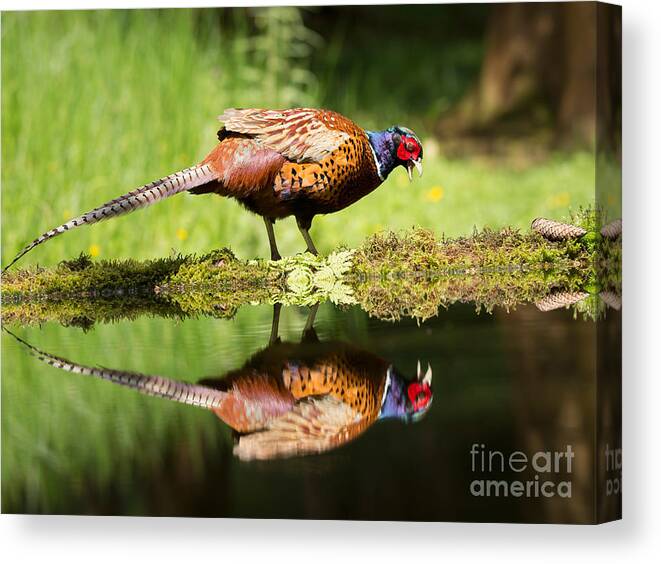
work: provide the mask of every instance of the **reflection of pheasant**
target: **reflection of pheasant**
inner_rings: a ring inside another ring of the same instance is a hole
[[[406,128],[396,126],[380,132],[367,132],[336,112],[303,108],[288,110],[228,109],[219,118],[225,125],[218,133],[219,143],[200,164],[150,183],[106,203],[43,234],[27,246],[6,268],[36,246],[73,228],[124,214],[184,191],[196,194],[212,193],[235,198],[249,210],[263,217],[268,233],[272,259],[279,259],[272,223],[279,219],[294,215],[310,252],[317,253],[308,231],[315,215],[331,213],[347,207],[378,187],[397,166],[405,167],[410,177],[414,166],[422,174],[422,147],[414,133]]]
[[[319,343],[311,327],[302,344],[284,343],[274,338],[268,347],[254,355],[243,367],[219,378],[205,380],[196,385],[165,378],[102,368],[85,367],[41,351],[22,341],[42,360],[50,365],[67,371],[105,379],[144,393],[210,409],[227,424],[240,434],[234,453],[242,459],[267,459],[323,452],[347,443],[362,433],[378,419],[391,418],[414,421],[424,414],[432,403],[431,368],[423,375],[418,364],[418,378],[409,382],[383,359],[345,343],[333,342]]]

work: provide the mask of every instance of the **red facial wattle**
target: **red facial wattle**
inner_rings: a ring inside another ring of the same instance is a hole
[[[408,387],[407,391],[408,397],[415,411],[417,411],[425,407],[429,404],[432,395],[430,386],[427,383],[413,382]]]
[[[397,157],[402,161],[414,160],[418,160],[421,150],[419,143],[412,137],[402,136],[402,141],[399,146],[397,150]]]

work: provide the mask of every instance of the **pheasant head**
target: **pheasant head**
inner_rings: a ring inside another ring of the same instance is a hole
[[[432,374],[431,366],[429,365],[424,375],[418,361],[417,376],[414,380],[408,380],[403,376],[391,365],[388,370],[386,387],[379,418],[398,418],[410,422],[416,422],[427,412],[431,405],[433,397],[431,386]]]
[[[411,181],[414,167],[422,177],[422,165],[423,151],[421,142],[412,130],[401,126],[393,126],[383,131],[375,132],[368,132],[369,140],[377,163],[379,175],[383,181],[397,166],[403,166],[406,170]]]

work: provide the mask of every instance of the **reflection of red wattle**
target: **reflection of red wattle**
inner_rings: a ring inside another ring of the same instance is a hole
[[[407,391],[409,399],[416,410],[417,410],[427,405],[431,397],[431,390],[428,384],[424,383],[422,384],[418,382],[412,382],[408,387]],[[418,395],[422,393],[425,395],[422,398],[418,399]]]

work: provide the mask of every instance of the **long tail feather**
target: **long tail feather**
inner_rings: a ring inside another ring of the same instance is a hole
[[[75,363],[63,358],[52,355],[35,347],[3,327],[4,330],[30,350],[32,354],[45,363],[68,372],[94,377],[136,390],[146,395],[163,398],[190,405],[211,409],[219,407],[227,395],[223,392],[215,389],[161,377],[132,372],[116,370],[99,367],[89,367]]]
[[[173,195],[207,183],[215,179],[217,175],[209,164],[202,164],[175,173],[150,183],[112,200],[55,228],[44,233],[29,244],[1,271],[4,272],[26,254],[39,245],[71,229],[87,224],[91,224],[131,212],[140,208],[146,207]]]

